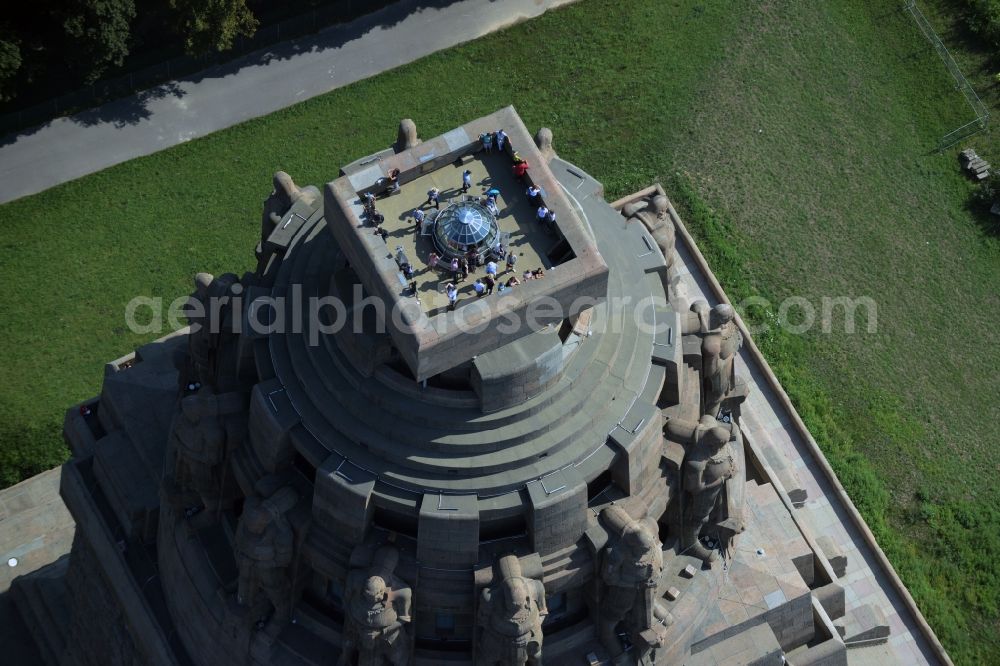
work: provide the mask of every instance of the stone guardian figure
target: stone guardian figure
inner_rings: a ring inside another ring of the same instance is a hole
[[[243,512],[238,523],[235,538],[235,553],[239,572],[237,602],[250,609],[251,617],[262,621],[267,615],[268,605],[271,610],[270,623],[279,626],[290,618],[292,585],[290,573],[294,544],[293,532],[285,514],[298,500],[297,494],[289,486],[278,490],[269,498],[265,499],[255,496],[246,498]]]
[[[709,564],[716,559],[716,553],[706,548],[699,540],[703,528],[708,522],[715,508],[724,483],[736,474],[736,465],[727,445],[732,437],[732,429],[739,426],[724,424],[705,414],[698,424],[675,419],[669,420],[665,428],[668,436],[677,441],[689,443],[684,461],[683,483],[685,502],[681,538],[681,545],[684,551]]]
[[[394,575],[394,571],[398,561],[398,553],[393,546],[383,546],[376,551],[369,569],[353,569],[348,575],[345,591],[345,621],[343,646],[338,666],[346,666],[353,663],[356,655],[358,666],[406,666],[410,657],[410,639],[405,628],[411,621],[412,593],[410,587]]]
[[[668,278],[672,278],[676,258],[675,249],[676,232],[673,222],[669,216],[669,202],[666,196],[658,195],[649,200],[642,200],[625,206],[622,211],[629,221],[638,220],[646,227],[664,257],[668,273]]]
[[[187,318],[191,326],[188,350],[191,365],[181,375],[182,384],[188,385],[195,382],[203,386],[210,386],[221,392],[237,389],[235,348],[234,339],[237,332],[234,328],[233,317],[240,317],[240,312],[233,312],[233,304],[239,302],[238,296],[243,290],[236,274],[227,273],[217,277],[207,273],[198,273],[195,277],[195,292],[191,295],[187,308]]]
[[[490,587],[483,589],[480,597],[477,618],[475,664],[479,666],[542,666],[542,622],[548,611],[546,606],[544,585],[539,581],[523,576],[520,562],[515,555],[507,555],[500,559],[498,566],[500,580]]]
[[[714,417],[718,417],[725,401],[737,402],[744,400],[749,390],[744,382],[735,377],[735,359],[743,343],[743,338],[735,322],[735,311],[729,304],[720,304],[710,309],[705,301],[697,301],[691,305],[691,310],[683,320],[683,333],[696,333],[702,338],[702,390],[703,406],[702,413]]]
[[[663,641],[663,626],[656,614],[657,587],[663,570],[662,545],[658,537],[655,520],[634,520],[621,507],[611,506],[601,511],[600,520],[608,529],[610,538],[600,557],[599,598],[599,638],[614,660],[620,659],[624,653],[616,629],[623,621],[630,636],[641,638],[647,648],[660,646]]]
[[[214,513],[219,509],[222,487],[221,468],[227,454],[241,444],[246,434],[246,397],[241,393],[235,392],[218,395],[208,386],[203,386],[197,393],[182,398],[179,411],[175,416],[171,428],[170,443],[174,458],[173,479],[180,492],[187,495],[183,500],[199,503]]]

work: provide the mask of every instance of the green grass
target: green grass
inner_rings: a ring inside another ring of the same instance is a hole
[[[755,294],[778,304],[786,297],[872,297],[878,304],[877,332],[792,335],[777,329],[755,336],[820,445],[939,636],[958,664],[1000,663],[1000,493],[996,478],[995,392],[1000,244],[990,225],[966,207],[972,187],[958,172],[956,150],[967,144],[1000,165],[995,133],[982,134],[941,155],[934,150],[941,135],[973,118],[936,56],[896,2],[721,3],[585,0],[579,4],[271,115],[0,207],[0,279],[10,286],[1,298],[0,480],[8,484],[65,458],[58,434],[64,408],[99,391],[102,364],[146,341],[123,328],[124,303],[138,293],[170,299],[188,291],[193,272],[250,269],[260,211],[272,171],[284,168],[301,184],[329,181],[340,165],[391,143],[399,117],[413,117],[424,137],[513,102],[529,127],[551,126],[559,153],[603,180],[610,199],[662,179],[734,302]],[[926,8],[991,108],[1000,107],[987,56],[969,45],[942,3]],[[775,307],[745,313],[753,321],[773,321]]]

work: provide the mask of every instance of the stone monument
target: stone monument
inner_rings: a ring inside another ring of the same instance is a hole
[[[75,456],[62,470],[62,494],[78,526],[65,574],[65,632],[41,631],[35,637],[57,664],[275,664],[427,666],[557,664],[721,664],[724,652],[755,664],[847,663],[844,643],[829,623],[844,599],[826,559],[794,525],[768,478],[769,467],[741,435],[746,387],[735,378],[742,338],[731,307],[689,303],[675,288],[675,225],[663,190],[638,194],[613,208],[604,202],[602,185],[555,154],[548,129],[533,137],[510,106],[422,142],[412,121],[402,121],[395,146],[347,165],[320,192],[278,172],[264,206],[256,269],[241,276],[198,274],[188,310],[190,325],[108,365],[101,395],[68,413],[65,432]],[[470,262],[470,280],[435,262],[441,246],[471,234],[471,222],[459,214],[438,234],[429,190],[442,192],[444,208],[474,200],[501,210],[471,245],[453,250]],[[761,539],[777,526],[766,568],[752,549],[735,547],[748,534]],[[770,595],[736,608],[726,602],[733,585]],[[480,136],[502,128],[509,135],[501,151],[483,152]],[[450,194],[467,169],[487,191]],[[536,203],[555,213],[546,225],[536,223]],[[489,277],[490,293],[474,294],[472,283]],[[531,170],[512,174],[515,151]],[[528,185],[538,188],[537,202],[523,195]]]

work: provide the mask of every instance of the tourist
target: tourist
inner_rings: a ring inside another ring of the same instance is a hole
[[[527,196],[531,205],[537,207],[542,206],[541,192],[538,188],[533,185],[529,185],[526,191]]]
[[[532,271],[532,275],[533,279],[540,279],[544,277],[544,272],[543,268],[539,267],[534,271]]]
[[[472,185],[472,171],[467,169],[463,172],[462,177],[462,190],[463,194],[468,192]]]
[[[453,258],[450,265],[450,269],[453,275],[453,279],[457,282],[459,279],[460,264],[457,258]]]
[[[486,294],[493,294],[496,285],[496,281],[493,275],[487,273],[487,275],[482,279],[486,287]]]
[[[546,218],[549,213],[549,209],[543,205],[539,206],[536,212],[536,220],[539,224],[544,223]]]
[[[522,276],[523,280],[530,280],[534,279],[534,275],[532,271],[529,269],[524,272]]]
[[[491,197],[495,199],[499,197],[501,193],[499,189],[494,186],[487,190],[486,193],[487,197]]]
[[[449,282],[446,286],[446,292],[449,303],[448,310],[454,310],[456,306],[458,298],[458,290],[455,284]]]
[[[439,209],[439,204],[440,192],[438,188],[432,187],[427,194],[428,198],[424,205],[427,206],[433,204],[436,209]]]
[[[368,192],[363,195],[362,199],[364,208],[366,212],[374,211],[375,207],[375,197],[373,193]]]
[[[479,296],[480,298],[486,294],[486,286],[481,279],[477,279],[473,286],[478,298]]]
[[[422,224],[425,218],[425,213],[419,208],[413,209],[412,215],[416,226],[419,228]]]
[[[509,288],[519,285],[521,282],[516,275],[509,277],[505,285]]]
[[[390,171],[388,181],[389,179],[389,188],[392,194],[397,194],[400,190],[399,177],[400,173],[400,169],[395,168]]]
[[[506,272],[513,271],[517,260],[517,255],[512,249],[506,257]]]
[[[428,265],[432,270],[436,270],[439,264],[440,260],[439,255],[435,252],[431,252],[428,259]]]
[[[556,216],[555,211],[549,210],[545,216],[544,221],[545,224],[553,233],[556,229]]]
[[[380,225],[384,222],[384,215],[377,211],[373,209],[370,215],[372,223],[377,226]]]
[[[385,229],[380,226],[377,226],[374,231],[374,233],[382,238],[383,242],[387,242],[388,233]]]
[[[529,167],[528,163],[522,160],[522,161],[515,163],[512,167],[512,172],[515,177],[522,181],[527,174]]]
[[[493,135],[490,133],[484,133],[480,135],[480,139],[482,143],[483,149],[488,153],[492,152],[493,139]]]
[[[467,250],[466,255],[466,259],[468,260],[469,266],[473,266],[477,267],[481,265],[481,259],[478,253],[474,247]]]
[[[508,137],[502,128],[496,132],[497,149],[502,152]]]
[[[490,213],[495,217],[499,217],[500,213],[499,209],[496,203],[496,199],[493,197],[487,197],[486,199],[485,206]]]
[[[461,281],[463,281],[468,277],[469,273],[469,264],[468,260],[463,256],[460,261],[461,273]]]
[[[486,274],[491,275],[495,277],[497,273],[497,264],[491,260],[486,265]]]

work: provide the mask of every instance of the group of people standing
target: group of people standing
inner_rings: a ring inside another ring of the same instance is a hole
[[[506,255],[506,268],[502,273],[498,273],[499,267],[496,261],[490,260],[485,265],[485,276],[476,279],[472,286],[474,291],[478,298],[498,292],[500,293],[521,283],[520,279],[515,274],[505,281],[500,280],[500,275],[514,271],[518,257],[517,253],[512,248]],[[454,310],[458,302],[459,290],[457,284],[465,280],[469,274],[469,262],[467,258],[453,258],[448,266],[453,276],[453,281],[448,282],[444,288],[449,302],[449,310]],[[432,268],[440,265],[440,259],[436,253],[432,253],[429,262]]]

